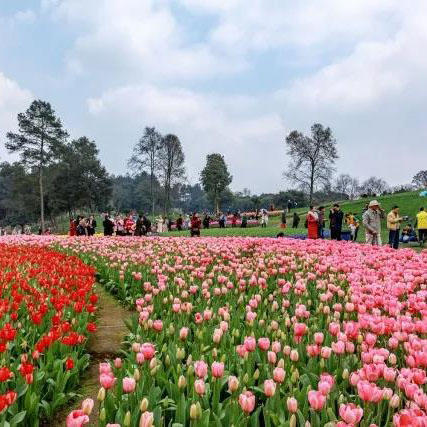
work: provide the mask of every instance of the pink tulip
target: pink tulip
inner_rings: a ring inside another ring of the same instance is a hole
[[[78,410],[74,410],[67,416],[66,421],[66,427],[81,427],[85,424],[89,424],[89,417],[83,412],[84,411],[80,409]]]
[[[311,408],[315,410],[320,411],[323,407],[325,405],[326,399],[324,395],[318,391],[312,390],[311,389],[308,393],[308,400]]]
[[[258,346],[261,350],[266,351],[269,349],[270,345],[270,340],[267,338],[263,337],[258,339]]]
[[[276,391],[276,383],[274,382],[275,381],[270,379],[264,381],[264,392],[267,397],[273,397]]]
[[[363,409],[353,403],[348,403],[350,404],[341,404],[339,408],[339,414],[342,419],[347,423],[353,425],[355,425],[359,423],[363,416]]]
[[[199,379],[194,382],[194,388],[197,394],[200,396],[204,395],[205,391],[205,384],[203,380],[201,379]]]
[[[128,377],[126,377],[122,379],[123,391],[126,393],[130,393],[134,391],[136,386],[136,382],[134,378]]]
[[[289,397],[287,400],[287,407],[290,413],[296,413],[298,409],[298,404],[297,400],[293,397]]]
[[[94,403],[93,399],[87,398],[82,403],[82,404],[81,408],[85,414],[89,416],[90,415],[92,411],[94,406]]]
[[[115,383],[116,379],[113,375],[109,374],[101,374],[99,379],[102,387],[107,390],[113,387]]]
[[[122,362],[121,358],[116,358],[114,361],[114,365],[117,369],[121,368],[122,364]]]
[[[270,364],[275,365],[277,361],[277,357],[275,352],[271,351],[268,351],[267,355],[268,361]]]
[[[273,371],[273,378],[275,382],[279,383],[283,383],[286,373],[284,369],[279,367],[276,367]]]
[[[247,351],[250,352],[254,351],[256,347],[256,341],[254,337],[245,337],[244,341],[244,345]]]
[[[320,332],[318,332],[314,334],[314,340],[317,345],[322,345],[322,344],[324,340],[324,334]]]
[[[154,414],[151,412],[145,411],[147,412],[142,413],[139,424],[139,427],[152,427],[154,424]]]
[[[222,377],[224,373],[224,364],[221,362],[213,362],[211,368],[211,372],[213,377],[218,378]]]
[[[194,364],[194,369],[197,377],[202,379],[206,377],[208,370],[208,366],[206,362],[202,361],[196,361]]]
[[[183,341],[187,339],[188,334],[189,330],[187,327],[183,327],[180,329],[179,336],[180,340],[184,340]]]
[[[155,348],[153,344],[149,343],[145,343],[141,345],[139,350],[143,355],[145,360],[151,360],[154,356],[155,352]]]
[[[238,389],[239,385],[239,380],[234,376],[229,376],[228,381],[228,386],[229,392],[233,393],[234,392]]]
[[[245,392],[240,394],[239,397],[239,404],[242,410],[247,414],[251,413],[254,410],[255,406],[255,397],[252,392],[248,391]]]

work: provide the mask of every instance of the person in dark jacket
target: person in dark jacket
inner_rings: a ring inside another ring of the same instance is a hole
[[[141,213],[136,220],[135,232],[135,236],[142,236],[143,234],[143,219]]]
[[[97,225],[96,220],[95,220],[93,215],[91,215],[88,220],[87,223],[87,232],[88,236],[92,236],[95,234]]]
[[[330,212],[329,216],[331,235],[331,239],[340,241],[341,239],[342,224],[344,215],[341,209],[340,208],[339,204],[334,204],[333,207]]]
[[[300,218],[298,214],[295,211],[293,215],[293,220],[292,227],[294,228],[298,228],[299,222],[300,222]]]
[[[143,216],[144,234],[151,233],[151,221],[145,216]]]
[[[183,220],[182,215],[179,215],[179,216],[176,221],[176,229],[179,231],[181,231],[183,227]]]
[[[114,224],[109,215],[107,213],[104,218],[103,224],[104,232],[104,236],[112,236],[114,231]]]

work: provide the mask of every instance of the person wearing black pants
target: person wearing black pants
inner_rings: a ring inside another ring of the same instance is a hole
[[[338,204],[334,204],[333,207],[330,212],[329,216],[331,235],[331,239],[340,241],[341,240],[341,236],[343,217],[344,215]]]
[[[403,219],[399,214],[399,206],[393,206],[392,210],[388,213],[387,218],[387,227],[389,231],[389,246],[395,249],[398,249],[399,245],[399,241],[400,225]]]

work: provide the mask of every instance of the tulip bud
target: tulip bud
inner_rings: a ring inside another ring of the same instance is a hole
[[[127,411],[124,418],[123,424],[125,427],[129,427],[131,423],[131,415],[130,411]]]
[[[282,357],[277,364],[277,368],[278,367],[283,369],[285,365],[284,359]]]
[[[228,357],[224,354],[223,354],[220,359],[221,361],[221,362],[225,363],[225,362],[227,358]]]
[[[165,353],[167,351],[167,347],[166,342],[162,347],[161,353]]]
[[[166,355],[165,362],[166,366],[169,367],[170,365],[171,364],[169,355]]]
[[[101,402],[105,399],[105,397],[106,393],[104,388],[102,386],[99,390],[97,397],[97,400]]]
[[[186,386],[186,378],[182,375],[181,375],[178,380],[178,388],[181,389],[185,388]]]
[[[246,374],[243,376],[243,383],[246,384],[249,382],[249,378],[248,373],[244,373]]]
[[[136,367],[134,371],[133,378],[136,380],[134,381],[139,381],[140,377],[140,373],[138,369]]]
[[[343,371],[342,376],[343,379],[348,379],[349,375],[349,372],[347,368],[346,367]]]
[[[142,413],[146,411],[148,408],[149,402],[147,398],[143,398],[140,405],[140,409]]]
[[[175,331],[175,329],[172,323],[169,326],[168,331],[169,335],[173,335]]]
[[[192,355],[190,354],[187,359],[186,364],[187,366],[191,366],[192,362],[193,362]]]
[[[253,375],[253,379],[255,380],[259,380],[258,379],[260,375],[260,373],[259,369],[256,369]]]
[[[394,394],[391,398],[389,402],[390,407],[395,408],[397,408],[400,404],[400,397],[396,394]]]
[[[150,369],[154,369],[157,365],[157,360],[154,358],[153,357],[150,361],[149,365]]]
[[[295,414],[292,414],[291,419],[290,417],[290,422],[289,427],[296,427],[297,423],[296,425],[296,418]]]
[[[194,420],[198,418],[197,415],[198,415],[197,413],[197,409],[196,404],[192,403],[194,404],[191,404],[190,409],[190,417],[193,421]]]
[[[99,419],[102,421],[105,421],[106,417],[106,412],[105,408],[102,408],[99,415]]]
[[[217,355],[218,353],[216,348],[215,347],[212,351],[212,355],[215,360],[217,357]]]
[[[187,376],[190,376],[194,374],[194,369],[193,365],[190,365],[188,369],[187,370]]]

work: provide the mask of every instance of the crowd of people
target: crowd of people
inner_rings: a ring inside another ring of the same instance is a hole
[[[306,216],[306,220],[305,225],[308,231],[308,238],[313,239],[322,239],[326,237],[325,231],[327,221],[329,221],[330,238],[333,240],[341,240],[349,234],[349,240],[357,241],[359,228],[362,222],[365,230],[365,242],[372,245],[382,245],[381,232],[382,220],[386,219],[388,234],[388,244],[393,248],[397,249],[400,242],[419,242],[422,247],[427,239],[427,213],[422,206],[416,215],[415,222],[415,226],[418,230],[418,237],[412,224],[408,224],[400,230],[403,221],[408,221],[408,216],[400,216],[399,208],[396,204],[387,215],[377,200],[372,200],[366,205],[362,215],[362,219],[355,213],[346,213],[345,215],[338,204],[334,204],[330,210],[327,219],[325,215],[325,206],[320,206],[315,209],[312,205]],[[298,221],[294,212],[294,225],[298,226]],[[347,226],[349,231],[343,232],[343,224]]]
[[[132,235],[141,236],[151,234],[152,231],[150,219],[144,215],[138,215],[131,211],[128,215],[124,216],[119,214],[113,217],[109,213],[105,213],[102,215],[103,219],[102,223],[104,236],[111,236],[115,235],[120,236],[127,236]],[[88,216],[90,217],[79,216],[70,219],[69,236],[92,236],[96,234],[97,223],[93,215]]]
[[[382,221],[385,220],[388,232],[388,244],[393,248],[397,249],[400,243],[418,242],[423,247],[427,239],[427,213],[422,206],[415,217],[414,226],[408,220],[409,216],[401,216],[399,206],[394,206],[387,215],[377,200],[372,200],[365,207],[360,216],[354,212],[344,213],[338,203],[334,204],[326,213],[326,206],[311,207],[305,217],[305,225],[308,239],[323,239],[329,237],[333,240],[346,240],[357,241],[360,227],[363,223],[366,243],[373,245],[382,245],[381,235]],[[188,229],[190,236],[200,236],[201,228],[208,229],[213,226],[221,228],[232,227],[238,227],[245,228],[249,225],[268,226],[270,212],[265,209],[261,209],[251,213],[231,212],[220,212],[216,214],[204,213],[200,218],[198,213],[179,215],[175,220],[165,216],[157,218],[153,225],[147,215],[138,214],[134,211],[124,215],[118,214],[113,216],[108,213],[102,214],[102,227],[104,236],[143,236],[156,234],[174,230],[181,231]],[[94,236],[97,231],[97,222],[93,215],[87,216],[80,215],[75,218],[70,218],[69,231],[69,236]],[[280,215],[280,228],[287,228],[287,218],[295,204],[289,203],[284,210],[275,213]],[[31,234],[31,229],[27,226],[19,226],[5,234]],[[292,228],[299,228],[301,219],[299,214],[294,211],[292,217]],[[284,233],[280,232],[277,237],[284,237]],[[50,229],[46,229],[45,234],[50,234]],[[270,214],[274,214],[271,207]],[[4,230],[0,229],[0,235]]]

